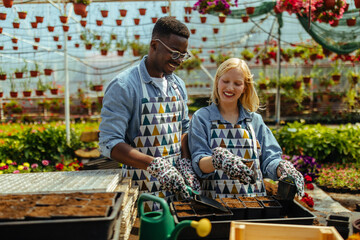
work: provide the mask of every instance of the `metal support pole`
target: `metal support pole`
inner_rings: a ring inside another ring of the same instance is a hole
[[[70,144],[70,101],[69,82],[69,76],[68,65],[67,38],[67,32],[64,31],[64,62],[65,82],[65,114],[66,134],[66,140],[67,144]],[[68,16],[69,16],[72,10],[72,5],[71,5]]]
[[[280,25],[279,23],[278,30],[278,42],[277,61],[277,70],[278,70],[276,94],[275,111],[275,117],[276,115],[275,123],[278,127],[280,123],[280,116],[281,100],[280,85],[281,67],[281,62],[280,64],[281,55],[280,57],[281,51],[280,52],[281,44],[281,32]]]

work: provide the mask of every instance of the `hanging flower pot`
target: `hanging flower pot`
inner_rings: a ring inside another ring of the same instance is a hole
[[[310,59],[311,61],[315,61],[317,58],[317,53],[312,54],[310,55]]]
[[[336,1],[334,0],[324,0],[325,7],[328,9],[330,9],[334,8],[334,7],[336,3]]]
[[[92,44],[85,44],[86,51],[87,50],[91,50],[92,46]]]
[[[102,49],[100,51],[102,56],[106,56],[108,52],[108,50]]]
[[[44,17],[42,16],[35,16],[37,24],[38,23],[43,23]]]
[[[334,81],[335,84],[339,84],[341,77],[342,76],[338,74],[334,74],[331,76],[333,81]]]
[[[58,50],[62,49],[62,45],[60,44],[58,44],[57,47],[57,49],[60,49]]]
[[[61,23],[66,24],[68,21],[68,17],[66,16],[59,16]]]
[[[20,79],[23,78],[23,72],[15,72],[15,77]]]
[[[334,19],[333,22],[334,23],[329,24],[333,27],[334,27],[338,26],[339,22],[339,20],[338,19]]]
[[[146,10],[148,9],[144,8],[139,8],[138,11],[139,9],[139,14],[142,16],[146,15]]]
[[[11,8],[13,5],[13,0],[3,0],[3,4],[5,8]]]
[[[74,13],[77,15],[78,15],[82,16],[86,11],[86,5],[82,3],[75,3],[74,1],[73,5],[74,9]]]
[[[353,84],[357,84],[358,82],[358,76],[352,76],[352,80]]]
[[[214,34],[218,34],[219,30],[219,28],[213,28],[213,32]]]
[[[133,56],[138,57],[136,56],[140,56],[139,50],[137,49],[132,49],[133,53]]]
[[[311,80],[311,77],[307,76],[303,76],[303,81],[305,84],[309,84]]]
[[[63,25],[62,27],[64,32],[68,32],[69,30],[69,25]]]
[[[127,13],[127,10],[125,9],[121,9],[119,10],[120,12],[121,17],[125,17]]]
[[[53,40],[55,41],[59,41],[59,36],[53,36]]]
[[[255,7],[247,7],[246,9],[246,13],[250,15],[254,13],[255,9]]]
[[[97,40],[101,40],[101,35],[95,35],[95,39]]]
[[[190,23],[191,17],[189,16],[184,16],[184,19],[185,23]]]
[[[14,37],[14,38],[11,39],[12,43],[15,43],[15,45],[18,41],[18,39]]]
[[[13,50],[18,50],[18,46],[13,46]]]
[[[4,28],[0,27],[0,35],[2,33],[3,29]]]
[[[195,34],[196,33],[196,29],[190,29],[191,34]]]
[[[122,24],[122,20],[120,19],[116,19],[116,22],[117,26],[121,26]]]
[[[54,32],[54,28],[56,27],[52,26],[47,26],[49,32]]]
[[[36,22],[31,22],[32,29],[33,28],[37,28],[37,24],[39,23]]]
[[[80,20],[80,23],[82,27],[86,27],[87,21],[85,20]]]
[[[40,42],[40,37],[34,37],[34,41],[36,42]]]
[[[98,26],[102,26],[103,22],[102,20],[96,20],[96,25]]]
[[[19,19],[26,19],[27,13],[28,12],[26,12],[20,11],[22,12],[18,12],[18,15]]]
[[[356,24],[356,18],[349,18],[351,19],[346,19],[347,25],[350,26],[355,26]]]
[[[78,43],[76,43],[74,44],[75,48],[79,48],[80,46],[80,44]]]
[[[6,20],[6,18],[7,14],[3,12],[1,12],[0,15],[0,20]]]
[[[162,13],[165,14],[169,11],[169,6],[161,6]]]
[[[134,23],[135,25],[139,25],[140,21],[140,19],[138,18],[134,18],[133,21],[134,19]]]
[[[344,10],[345,12],[348,11],[349,5],[349,3],[346,3]]]
[[[13,22],[12,25],[13,23],[13,28],[14,28],[18,29],[20,26],[20,22]]]
[[[31,95],[32,91],[23,91],[23,97],[31,97]]]
[[[140,39],[140,35],[139,34],[135,34],[134,37],[137,41],[138,40]]]
[[[293,86],[294,89],[300,89],[302,82],[299,80],[295,81],[295,82]]]
[[[4,50],[4,46],[0,46],[0,50]]]
[[[123,56],[124,54],[124,50],[117,50],[117,55],[119,56]]]
[[[72,40],[72,36],[68,35],[67,37],[68,41],[71,41]]]
[[[222,15],[217,18],[219,18],[219,22],[222,23],[224,23],[226,19],[226,16]]]
[[[102,104],[103,100],[103,96],[98,96],[97,99],[98,99],[98,103],[101,104]]]
[[[101,10],[101,14],[103,18],[109,17],[108,16],[108,12],[110,11],[106,10]]]
[[[187,14],[191,14],[192,10],[192,7],[186,6],[188,7],[184,7],[185,13]]]
[[[53,69],[47,68],[45,68],[44,71],[44,75],[49,76],[51,76],[52,72],[53,74]]]
[[[207,41],[207,37],[202,37],[202,41],[205,42]]]
[[[43,96],[44,95],[44,91],[42,90],[37,90],[39,89],[35,90],[36,96]]]
[[[111,34],[110,38],[111,36],[111,40],[116,40],[117,39],[117,35],[115,34]]]
[[[31,77],[35,77],[39,76],[39,71],[34,70],[30,70],[30,75]]]
[[[250,17],[246,15],[241,17],[243,22],[248,22],[249,18]]]
[[[3,96],[3,92],[0,92],[0,98],[4,97]]]
[[[52,95],[57,95],[58,93],[58,88],[51,88],[50,91]]]
[[[6,74],[0,74],[0,80],[4,81],[5,79],[6,81],[7,75]]]
[[[259,89],[262,90],[266,90],[267,89],[267,85],[264,83],[260,83],[259,85]]]
[[[262,59],[263,66],[264,65],[270,65],[271,63],[271,59],[269,58],[266,58]]]
[[[33,45],[33,49],[36,50],[38,50],[38,46],[37,45]]]
[[[81,16],[82,18],[86,18],[88,13],[86,10]]]
[[[201,15],[200,20],[202,24],[206,23],[207,17],[206,16],[202,16]]]
[[[152,17],[151,20],[152,18],[152,23],[156,23],[156,22],[158,18],[156,17]]]
[[[10,97],[15,98],[17,98],[18,94],[18,92],[11,91],[10,93]]]
[[[360,8],[360,0],[354,0],[355,6],[356,8]]]
[[[103,90],[103,85],[94,85],[93,87],[94,91],[97,91],[98,92]]]

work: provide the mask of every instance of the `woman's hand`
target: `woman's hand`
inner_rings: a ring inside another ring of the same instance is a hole
[[[277,171],[279,176],[279,172],[280,174],[279,180],[281,180],[287,177],[289,177],[293,178],[295,182],[294,182],[297,188],[297,192],[300,197],[303,197],[304,195],[304,179],[302,174],[298,171],[296,169],[291,162],[285,160],[280,162]]]
[[[181,158],[183,159],[179,159],[176,163],[176,167],[183,177],[187,185],[189,186],[194,190],[199,191],[200,189],[200,182],[195,173],[193,170],[192,166],[191,159],[185,158]]]

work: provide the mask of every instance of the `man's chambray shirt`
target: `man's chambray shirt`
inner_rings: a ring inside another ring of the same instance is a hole
[[[100,148],[103,155],[110,158],[112,149],[116,144],[124,142],[134,147],[133,140],[139,133],[141,117],[141,107],[143,95],[141,84],[141,80],[137,65],[122,72],[111,81],[106,89],[103,100],[103,106],[101,112],[101,116],[102,120],[99,127],[100,132],[99,143]],[[183,110],[182,123],[182,134],[187,133],[189,126],[188,108],[186,103],[188,99],[184,82],[180,78],[173,74],[165,76],[168,82],[168,96],[178,96],[172,86],[173,81],[176,84],[184,101],[185,110]],[[145,63],[146,55],[139,64],[141,73],[147,89],[149,97],[159,97],[163,95],[161,91],[153,82],[146,68]]]
[[[211,121],[218,120],[222,123],[228,123],[228,121],[224,120],[217,107],[213,102],[210,106],[202,108],[195,112],[191,119],[188,140],[189,147],[192,158],[192,165],[197,175],[201,178],[205,178],[215,173],[206,174],[201,171],[198,165],[200,159],[207,156],[212,156],[211,143]],[[282,151],[277,141],[269,128],[264,123],[260,114],[248,112],[240,105],[239,116],[237,123],[244,126],[245,122],[245,119],[251,119],[251,123],[254,129],[256,137],[260,144],[261,148],[260,165],[263,177],[267,177],[277,181],[276,169],[281,159]]]

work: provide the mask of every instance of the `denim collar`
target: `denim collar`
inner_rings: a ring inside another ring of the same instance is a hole
[[[222,117],[222,116],[216,104],[214,103],[213,103],[209,106],[210,112],[210,121],[213,121],[218,120],[224,123],[228,122]],[[239,107],[239,117],[237,121],[238,123],[246,119],[252,119],[252,117],[249,112],[245,110],[242,106],[241,104]]]

